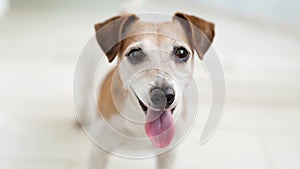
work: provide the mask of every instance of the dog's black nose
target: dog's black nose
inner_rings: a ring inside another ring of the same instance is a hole
[[[153,103],[153,108],[159,109],[161,110],[165,108],[167,103],[167,99],[165,95],[165,92],[159,88],[155,88],[151,90],[150,95],[151,102]]]
[[[151,90],[150,95],[151,102],[153,103],[154,108],[161,109],[167,108],[168,107],[174,102],[175,98],[175,93],[173,88],[168,87],[164,89],[159,88],[155,88]]]
[[[173,88],[167,87],[164,92],[165,92],[165,95],[167,99],[167,106],[173,105],[171,104],[174,102],[175,98],[175,93]]]

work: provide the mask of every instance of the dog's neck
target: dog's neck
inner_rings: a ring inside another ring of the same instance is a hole
[[[118,110],[116,107],[114,103],[114,99],[125,99],[128,93],[123,87],[117,68],[114,68],[105,78],[101,86],[98,100],[99,116],[108,119],[114,115],[119,114],[119,110],[124,108],[124,104],[122,105],[118,105]],[[113,96],[112,91],[118,94],[118,98],[113,98]],[[123,102],[118,102],[121,103],[125,103]]]

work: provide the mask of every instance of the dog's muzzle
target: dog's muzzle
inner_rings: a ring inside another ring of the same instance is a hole
[[[169,109],[173,112],[176,106],[177,99],[181,97],[181,92],[179,85],[173,76],[169,73],[161,69],[155,68],[151,68],[149,69],[145,69],[139,72],[131,79],[130,83],[130,87],[133,92],[138,100],[141,107],[145,114],[147,114],[147,110],[150,109],[158,111]]]
[[[164,148],[171,144],[176,132],[176,127],[174,118],[176,114],[173,113],[176,108],[178,103],[180,103],[182,95],[181,92],[181,87],[175,78],[177,76],[172,76],[172,72],[159,68],[155,68],[146,68],[139,71],[129,77],[123,79],[128,79],[128,81],[124,80],[125,84],[131,92],[130,92],[132,97],[134,95],[140,106],[145,115],[143,118],[144,127],[147,135],[152,143],[154,147],[160,148]],[[124,77],[128,75],[125,73]]]

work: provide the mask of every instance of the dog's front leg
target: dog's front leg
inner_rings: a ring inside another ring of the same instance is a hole
[[[102,119],[97,119],[97,120],[93,122],[90,128],[88,128],[88,132],[92,137],[95,143],[92,143],[89,158],[88,165],[88,169],[105,169],[108,161],[109,153],[100,147],[104,147],[108,150],[112,150],[117,147],[120,143],[120,140],[114,139],[114,132],[106,126]]]
[[[175,160],[175,150],[171,150],[167,152],[158,156],[157,159],[157,169],[170,169],[172,166]]]

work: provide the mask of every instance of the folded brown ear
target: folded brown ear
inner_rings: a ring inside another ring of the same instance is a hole
[[[201,60],[202,58],[203,60],[204,55],[210,46],[213,40],[215,34],[214,29],[214,24],[210,22],[204,20],[195,16],[185,14],[181,13],[176,13],[173,18],[174,19],[178,19],[184,28],[187,33],[189,41],[192,46],[196,51]]]
[[[111,18],[101,23],[95,24],[96,38],[98,43],[103,51],[107,56],[109,62],[112,62],[113,60],[119,52],[120,44],[125,31],[128,26],[134,21],[138,19],[139,18],[135,15],[131,14],[132,15],[116,16]]]

